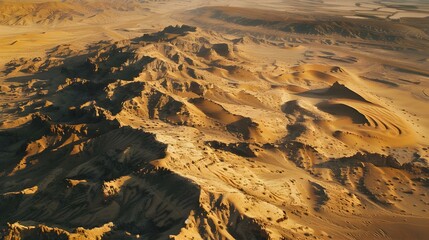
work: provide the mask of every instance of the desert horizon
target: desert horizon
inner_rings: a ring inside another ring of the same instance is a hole
[[[120,0],[2,0],[0,7],[0,239],[340,239],[427,239],[429,222],[429,2],[422,0],[396,1],[273,0],[267,1],[245,0]]]

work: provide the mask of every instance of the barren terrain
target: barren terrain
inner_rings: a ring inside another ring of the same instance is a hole
[[[122,0],[81,0],[47,1],[0,1],[0,239],[15,239],[426,239],[429,232],[429,5],[426,1],[330,1],[282,1]]]

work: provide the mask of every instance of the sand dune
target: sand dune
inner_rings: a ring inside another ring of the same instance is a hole
[[[114,16],[114,12],[127,12],[139,10],[142,10],[142,5],[138,3],[140,1],[128,0],[122,2],[112,1],[110,0],[106,1],[88,0],[90,1],[69,0],[65,1],[56,0],[52,1],[3,1],[0,5],[1,12],[0,17],[0,23],[4,25],[11,25],[15,26],[24,25],[47,25],[49,26],[61,24],[75,24],[81,22],[89,22],[93,23],[99,20],[110,21],[109,18]]]
[[[0,2],[0,31],[7,33],[0,38],[1,73],[0,78],[0,236],[6,239],[349,239],[425,239],[427,233],[429,197],[429,116],[427,111],[429,82],[427,68],[428,29],[423,24],[427,19],[387,20],[381,17],[359,19],[344,17],[363,9],[376,8],[380,5],[394,9],[411,8],[390,3],[310,3],[323,7],[306,11],[309,2],[219,1],[215,3],[196,1],[79,1],[38,1]],[[426,5],[414,3],[424,11]]]

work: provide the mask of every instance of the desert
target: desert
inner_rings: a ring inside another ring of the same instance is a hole
[[[352,239],[427,239],[429,222],[429,3],[422,0],[393,1],[327,0],[214,1],[191,0],[29,0],[11,1],[0,1],[0,239]]]

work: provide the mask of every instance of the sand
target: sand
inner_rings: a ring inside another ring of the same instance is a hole
[[[323,1],[167,1],[0,1],[0,235],[2,239],[350,239],[425,239],[428,233],[429,215],[429,70],[427,4],[418,1],[402,4],[386,1]]]

